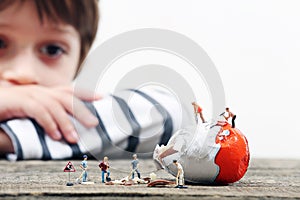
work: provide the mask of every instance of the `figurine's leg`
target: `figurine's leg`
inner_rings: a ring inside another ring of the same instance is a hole
[[[183,176],[181,174],[179,177],[178,185],[182,186],[183,184],[184,186],[183,180]]]
[[[139,173],[138,168],[136,171],[139,179],[141,179],[140,172]]]
[[[87,173],[88,172],[84,171],[83,176],[83,182],[86,182],[87,177]]]
[[[206,122],[203,116],[202,112],[198,113],[200,114],[200,117],[202,121],[202,123],[205,123]]]
[[[105,171],[101,171],[102,181],[103,184],[105,181],[104,177]]]
[[[232,128],[235,128],[235,122],[236,116],[235,114],[232,118]]]

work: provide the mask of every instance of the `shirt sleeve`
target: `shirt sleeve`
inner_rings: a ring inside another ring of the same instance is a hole
[[[17,160],[35,159],[45,160],[56,159],[81,158],[83,154],[89,154],[100,160],[104,155],[108,155],[112,158],[125,157],[131,158],[132,152],[141,153],[146,157],[151,157],[156,144],[162,144],[166,145],[173,133],[179,129],[187,125],[189,121],[193,121],[186,112],[185,108],[173,94],[161,88],[153,88],[149,87],[141,90],[136,90],[130,89],[119,92],[113,95],[109,95],[102,99],[86,105],[90,110],[98,119],[99,123],[97,127],[88,129],[83,126],[74,118],[70,117],[73,122],[80,139],[77,144],[70,144],[64,141],[54,141],[47,135],[37,122],[32,119],[16,119],[3,122],[0,123],[1,128],[8,134],[12,141],[15,152],[15,156]]]

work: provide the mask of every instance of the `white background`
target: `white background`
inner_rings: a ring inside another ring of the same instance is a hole
[[[141,28],[159,28],[171,30],[183,34],[198,43],[208,54],[218,69],[224,85],[226,97],[226,103],[237,116],[236,122],[237,126],[248,138],[251,156],[263,158],[300,158],[300,111],[299,107],[300,99],[300,16],[300,1],[294,0],[254,0],[250,1],[232,0],[220,1],[196,0],[100,0],[101,17],[99,33],[95,42],[95,46],[118,34],[128,31]]]

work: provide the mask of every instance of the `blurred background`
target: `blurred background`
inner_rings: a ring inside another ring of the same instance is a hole
[[[250,1],[230,0],[225,1],[190,0],[100,0],[100,6],[101,18],[99,31],[94,48],[110,38],[121,33],[142,28],[158,28],[171,30],[182,34],[193,40],[202,47],[214,63],[222,79],[226,97],[226,105],[237,115],[236,125],[246,136],[249,142],[251,156],[257,158],[295,158],[300,159],[300,130],[298,118],[300,118],[300,82],[299,78],[300,72],[300,1],[294,0],[254,0]],[[200,103],[204,108],[211,106],[205,101]],[[210,109],[204,109],[204,115],[210,115]]]

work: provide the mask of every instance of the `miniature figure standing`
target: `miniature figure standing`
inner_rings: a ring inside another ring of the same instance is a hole
[[[83,155],[83,160],[80,165],[80,168],[83,170],[80,176],[77,180],[77,183],[81,178],[82,176],[82,182],[86,182],[87,181],[88,171],[87,173],[88,165],[87,161],[88,157],[87,155]]]
[[[179,188],[183,188],[184,182],[184,173],[182,165],[176,160],[173,160],[173,162],[176,166],[178,171],[177,173],[176,180],[176,187]]]
[[[108,157],[104,156],[106,157],[104,157],[102,162],[100,162],[99,166],[101,173],[102,183],[109,182],[110,178],[109,179],[110,173],[109,169],[110,165],[109,167]]]
[[[131,162],[131,168],[132,172],[131,170],[132,175],[132,179],[134,179],[134,173],[136,172],[138,176],[139,180],[141,178],[140,173],[138,169],[139,165],[139,160],[137,158],[137,154],[133,154],[133,160]]]
[[[194,106],[194,110],[196,122],[197,124],[198,122],[197,114],[198,116],[198,113],[202,121],[202,123],[205,123],[206,122],[204,118],[202,113],[202,109],[196,102],[192,102],[193,108]]]
[[[226,114],[223,115],[226,120],[227,122],[228,120],[231,116],[232,120],[232,128],[235,128],[235,123],[236,115],[231,112],[227,106],[226,111],[227,114],[225,115]]]

